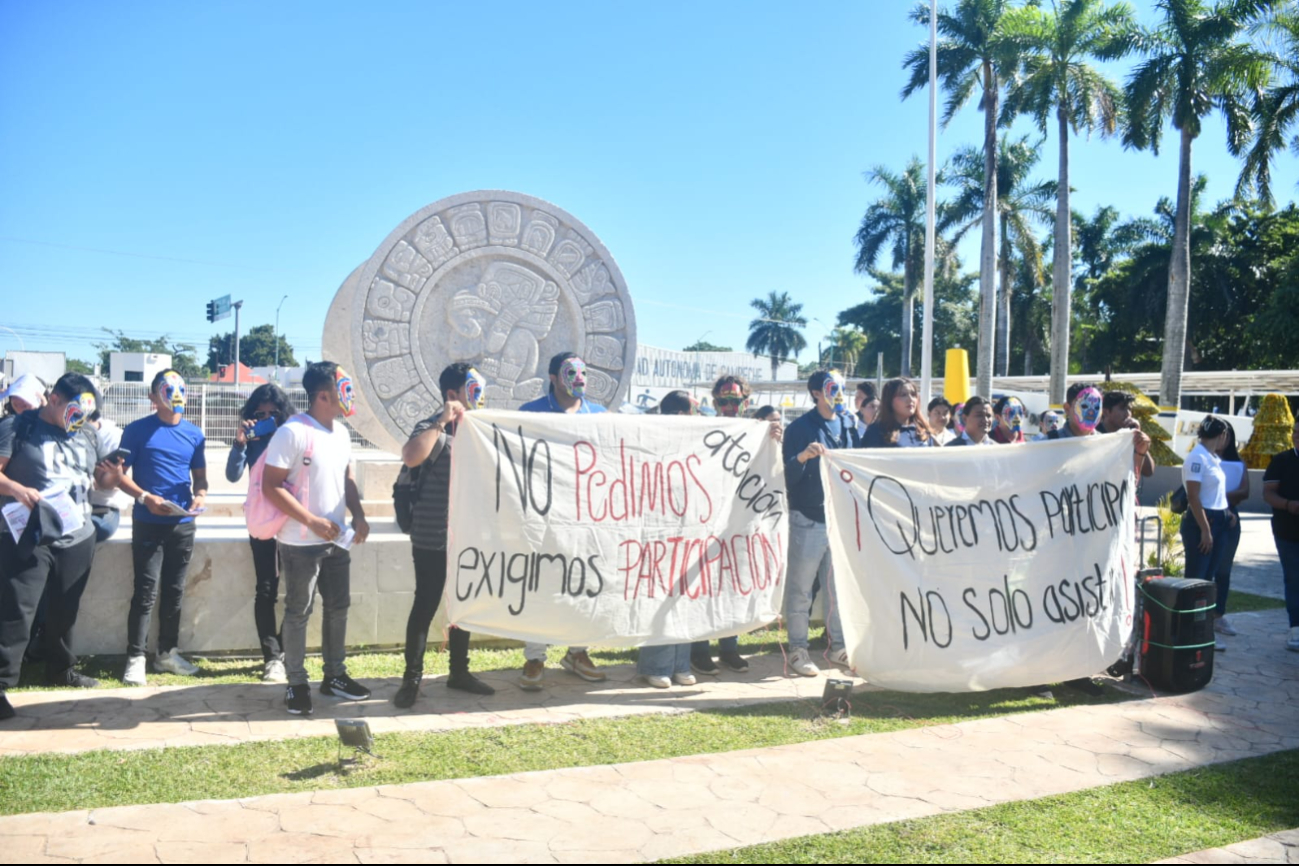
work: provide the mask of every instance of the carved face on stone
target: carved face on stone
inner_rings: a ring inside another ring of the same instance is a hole
[[[336,388],[343,417],[350,417],[355,414],[355,395],[351,376],[340,366],[335,373]]]
[[[1088,432],[1094,431],[1099,424],[1103,399],[1101,392],[1092,386],[1078,393],[1073,403],[1072,410],[1075,423],[1081,429]]]
[[[561,385],[570,396],[580,399],[585,396],[587,380],[587,371],[585,362],[581,358],[574,357],[566,360],[561,365],[558,378]]]

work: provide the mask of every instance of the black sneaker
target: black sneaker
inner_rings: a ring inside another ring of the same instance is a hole
[[[325,695],[356,701],[369,699],[371,691],[345,674],[340,676],[329,677],[324,680],[320,687],[320,692]]]
[[[289,685],[286,690],[286,708],[290,714],[299,715],[311,715],[313,711],[312,702],[309,685]]]
[[[1052,690],[1047,686],[1038,686],[1029,688],[1029,695],[1044,700],[1054,700],[1054,696]]]
[[[446,681],[446,686],[451,689],[455,689],[482,696],[491,696],[495,694],[495,689],[466,671],[451,674]]]
[[[14,717],[16,713],[13,707],[8,700],[4,690],[0,688],[0,720],[6,720]]]
[[[392,700],[397,708],[406,709],[412,707],[418,697],[422,677],[422,673],[404,673],[402,684]]]
[[[1090,678],[1082,678],[1066,682],[1065,685],[1082,692],[1087,695],[1097,697],[1104,695],[1105,691],[1102,685]]]
[[[100,684],[99,680],[83,675],[72,668],[62,673],[46,679],[46,684],[52,686],[80,688],[98,688]]]
[[[710,654],[704,653],[700,654],[692,654],[690,664],[691,667],[695,672],[706,675],[718,675],[719,669]]]
[[[731,671],[739,673],[745,673],[749,671],[749,663],[737,652],[720,652],[719,658],[723,665]]]

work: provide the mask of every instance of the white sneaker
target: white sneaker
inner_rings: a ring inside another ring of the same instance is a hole
[[[199,669],[181,656],[177,648],[173,648],[165,654],[158,655],[155,659],[153,665],[155,671],[164,672],[185,676],[193,676],[199,673]]]
[[[1297,652],[1299,652],[1299,627],[1292,627],[1290,630],[1290,636],[1286,646],[1287,650]]]
[[[693,686],[697,684],[697,680],[693,674],[686,672],[688,673],[677,673],[673,675],[672,679],[675,684],[682,686]]]
[[[1238,632],[1232,625],[1226,616],[1217,617],[1215,624],[1215,631],[1220,634],[1228,636],[1237,636]]]
[[[670,688],[672,681],[670,677],[653,675],[645,675],[643,678],[648,685],[654,688],[661,689],[665,689]]]
[[[278,658],[274,658],[265,663],[262,681],[267,683],[286,684],[287,680],[286,672],[284,664],[282,660]]]
[[[146,686],[146,660],[144,656],[132,656],[128,658],[123,678],[124,684],[134,686]]]
[[[811,659],[807,648],[796,648],[789,654],[788,667],[800,675],[808,677],[814,677],[820,674],[820,670]]]
[[[831,664],[847,669],[851,668],[851,661],[845,647],[829,653],[828,660]]]

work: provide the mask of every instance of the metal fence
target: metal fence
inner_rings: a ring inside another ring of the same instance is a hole
[[[228,444],[232,442],[241,419],[241,412],[245,402],[256,386],[248,385],[194,383],[188,385],[185,418],[200,427],[208,441],[214,444]],[[122,426],[152,413],[147,382],[117,382],[101,386],[103,402],[100,408],[103,416]],[[300,386],[285,389],[295,411],[306,411],[308,403],[306,392]],[[348,425],[353,445],[360,448],[376,448],[373,444]]]

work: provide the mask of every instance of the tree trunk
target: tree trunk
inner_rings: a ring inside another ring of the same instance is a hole
[[[985,121],[984,155],[985,159],[985,186],[981,248],[980,287],[981,300],[977,365],[977,388],[979,395],[988,398],[992,396],[996,322],[996,264],[998,232],[997,218],[997,146],[998,82],[990,64],[985,61],[983,72],[983,106]]]
[[[909,228],[906,242],[906,253],[904,259],[904,289],[903,318],[901,332],[901,376],[909,378],[912,374],[911,364],[913,351],[915,283],[915,274]]]
[[[1069,175],[1069,128],[1066,108],[1062,105],[1058,108],[1059,162],[1057,207],[1054,240],[1053,287],[1049,400],[1054,405],[1063,404],[1066,397],[1070,347],[1071,315],[1072,250]]]
[[[1190,262],[1189,231],[1191,184],[1191,156],[1193,139],[1188,130],[1181,130],[1181,146],[1178,183],[1177,205],[1169,277],[1166,320],[1161,371],[1160,401],[1163,406],[1179,408],[1189,302],[1189,284]]]
[[[779,361],[773,353],[771,359],[772,381],[776,381],[778,372]]]
[[[1008,221],[1005,217],[1000,217],[1000,236],[1001,252],[999,257],[1000,285],[998,300],[999,308],[996,321],[996,351],[995,368],[998,375],[1004,376],[1009,374],[1012,286],[1011,266],[1012,250],[1009,238]]]

